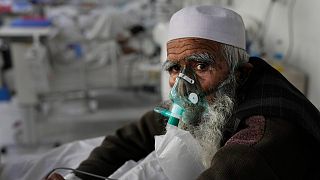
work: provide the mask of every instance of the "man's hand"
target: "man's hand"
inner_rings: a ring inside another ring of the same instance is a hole
[[[65,180],[64,177],[57,173],[53,173],[53,174],[49,176],[46,180]]]

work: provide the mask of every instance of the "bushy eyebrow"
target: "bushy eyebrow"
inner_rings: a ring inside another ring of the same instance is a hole
[[[187,61],[195,61],[209,63],[214,63],[215,61],[214,57],[211,56],[207,53],[197,53],[199,54],[194,54],[186,58]]]
[[[185,58],[188,61],[194,61],[208,63],[213,63],[215,62],[214,58],[207,53],[197,53],[199,54],[194,54],[189,56]],[[180,64],[176,62],[168,59],[168,60],[165,61],[162,66],[162,69],[167,71],[172,67],[176,65],[178,65]]]

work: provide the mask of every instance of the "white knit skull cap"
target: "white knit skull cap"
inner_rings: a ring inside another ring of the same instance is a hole
[[[240,15],[235,12],[231,10],[216,6],[210,5],[202,5],[200,6],[192,6],[184,8],[175,13],[171,18],[170,22],[169,29],[168,41],[180,38],[193,37],[207,39],[219,42],[237,47],[245,50],[245,29],[244,24]]]

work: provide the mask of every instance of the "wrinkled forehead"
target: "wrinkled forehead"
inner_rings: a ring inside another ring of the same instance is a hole
[[[206,53],[210,56],[215,58],[216,59],[222,59],[222,50],[221,43],[215,42],[215,41],[198,38],[183,38],[179,39],[176,39],[172,40],[167,43],[167,60],[171,61],[176,62],[184,61],[187,58],[193,55]]]

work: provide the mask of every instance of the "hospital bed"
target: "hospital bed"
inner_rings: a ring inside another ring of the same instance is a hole
[[[75,141],[61,146],[44,153],[37,155],[31,155],[22,156],[14,161],[7,162],[1,164],[0,179],[7,180],[39,180],[43,179],[48,172],[55,168],[61,167],[76,168],[80,162],[87,158],[92,149],[97,146],[103,141],[103,137],[97,137],[97,138],[82,140]],[[67,171],[58,173],[64,174],[71,173]]]

